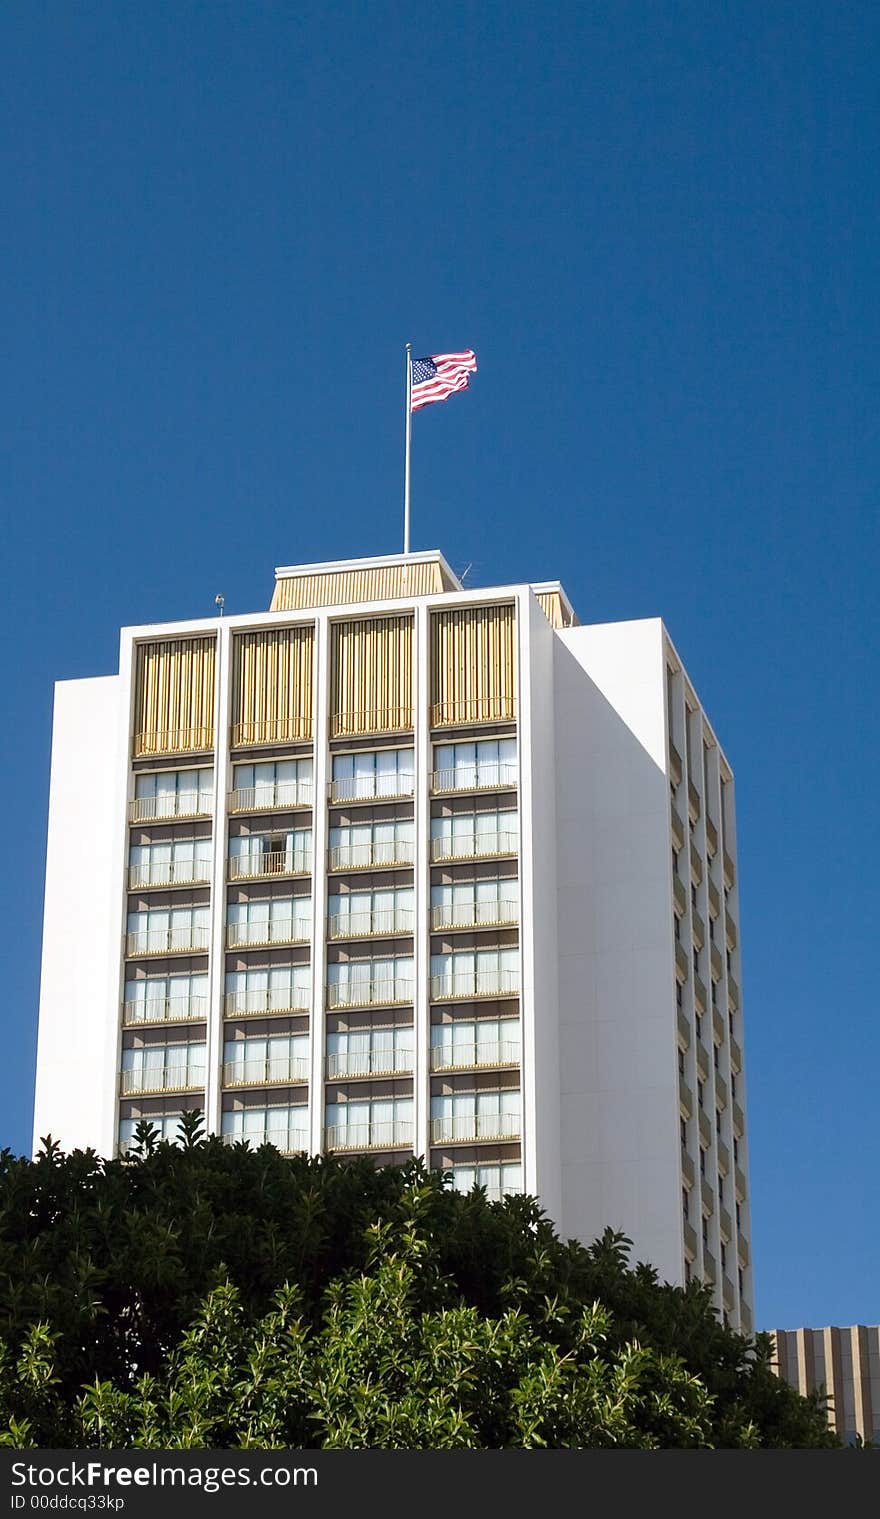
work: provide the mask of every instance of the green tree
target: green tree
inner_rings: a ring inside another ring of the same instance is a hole
[[[768,1338],[751,1343],[718,1324],[704,1287],[666,1287],[646,1265],[629,1268],[627,1241],[608,1232],[591,1247],[560,1240],[534,1200],[520,1197],[492,1204],[480,1190],[463,1197],[418,1164],[377,1170],[367,1160],[286,1159],[269,1145],[255,1151],[203,1138],[193,1116],[182,1147],[170,1146],[144,1127],[136,1155],[108,1162],[87,1151],[65,1156],[48,1140],[35,1162],[0,1154],[0,1425],[3,1444],[66,1447],[391,1447],[811,1447],[835,1445],[818,1399],[803,1399],[770,1372]]]

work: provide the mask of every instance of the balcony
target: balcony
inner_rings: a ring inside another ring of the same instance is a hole
[[[224,1086],[229,1087],[248,1087],[307,1082],[309,1073],[309,1061],[304,1057],[277,1057],[264,1059],[225,1062],[223,1069]]]
[[[519,918],[519,902],[511,899],[452,903],[438,905],[431,908],[431,930],[510,926],[516,925]]]
[[[212,794],[196,790],[182,792],[164,793],[158,795],[137,797],[129,803],[129,822],[163,821],[173,819],[191,819],[211,816],[213,809]]]
[[[501,761],[484,766],[461,766],[433,771],[431,775],[431,789],[433,794],[449,794],[510,789],[516,789],[518,782],[517,765],[516,761]]]
[[[160,1069],[123,1070],[121,1074],[120,1091],[123,1096],[135,1093],[150,1093],[179,1092],[192,1090],[203,1091],[205,1086],[205,1067],[182,1066],[166,1066]]]
[[[395,908],[375,908],[367,912],[332,915],[328,919],[328,936],[331,940],[387,937],[401,934],[412,935],[414,927],[414,913],[411,909]]]
[[[308,1130],[300,1127],[286,1129],[273,1128],[259,1132],[237,1133],[222,1133],[222,1142],[229,1145],[244,1144],[249,1148],[258,1148],[265,1144],[270,1144],[286,1155],[306,1153],[309,1143]]]
[[[133,752],[135,758],[150,756],[166,756],[177,753],[208,751],[213,748],[214,738],[213,729],[207,725],[173,730],[154,730],[137,732],[134,737]]]
[[[697,883],[702,882],[703,872],[703,864],[701,855],[693,841],[691,841],[689,853],[692,876]]]
[[[695,1000],[701,1013],[705,1014],[708,1006],[708,1000],[706,988],[700,976],[695,972],[693,980]]]
[[[331,1080],[354,1077],[390,1076],[411,1074],[414,1068],[414,1052],[412,1048],[376,1048],[369,1050],[359,1050],[331,1053],[327,1055],[326,1066],[327,1078]]]
[[[717,981],[721,979],[723,972],[723,963],[721,955],[717,945],[713,942],[710,946],[710,963],[713,980]]]
[[[675,954],[677,977],[681,982],[685,982],[688,977],[689,962],[688,957],[683,947],[679,941],[675,941]]]
[[[745,1123],[743,1111],[739,1103],[734,1101],[731,1108],[732,1116],[733,1128],[738,1137],[742,1137],[745,1132]]]
[[[701,1201],[704,1213],[707,1216],[715,1212],[715,1195],[714,1190],[705,1177],[701,1177],[700,1188]]]
[[[718,844],[718,835],[716,825],[708,815],[705,820],[705,828],[708,852],[712,856],[716,855]]]
[[[688,1048],[691,1041],[691,1034],[689,1021],[681,1008],[677,1008],[677,1025],[679,1038],[685,1049]]]
[[[401,772],[395,775],[359,775],[334,779],[329,784],[329,798],[331,803],[354,802],[381,802],[407,799],[413,797],[415,780],[413,772]]]
[[[431,1119],[430,1131],[432,1143],[519,1139],[521,1130],[521,1119],[519,1113],[479,1114],[473,1113]]]
[[[724,1176],[728,1175],[730,1167],[730,1156],[728,1148],[725,1142],[719,1137],[716,1142],[717,1159],[719,1172]]]
[[[690,1187],[694,1186],[695,1176],[695,1169],[693,1160],[685,1148],[682,1145],[681,1152],[681,1167],[682,1175]]]
[[[722,849],[722,860],[724,879],[728,888],[732,888],[735,882],[735,868],[733,860],[726,849]]]
[[[509,829],[483,834],[470,834],[453,837],[435,836],[431,841],[431,858],[433,862],[452,862],[462,860],[515,856],[518,851],[518,833]]]
[[[688,1117],[692,1116],[694,1110],[693,1095],[692,1090],[683,1077],[679,1076],[679,1080],[678,1084],[680,1105],[683,1107]]]
[[[476,998],[515,996],[519,994],[519,976],[516,970],[498,970],[454,972],[430,976],[430,995],[432,1001],[469,1000]]]
[[[413,839],[397,839],[334,846],[330,848],[328,856],[329,871],[366,869],[399,865],[408,866],[413,864],[415,857],[415,843]]]
[[[705,943],[705,925],[702,917],[698,910],[694,908],[692,914],[693,939],[701,949]]]
[[[684,822],[675,804],[671,803],[671,826],[672,836],[676,846],[680,850],[684,847],[685,835],[685,829]]]
[[[732,1070],[738,1073],[742,1071],[743,1065],[743,1059],[741,1047],[735,1039],[731,1036],[730,1041],[730,1058]]]
[[[700,814],[700,797],[696,787],[693,782],[689,778],[687,788],[688,794],[689,814],[692,821],[696,822]]]
[[[731,951],[735,950],[738,942],[738,933],[736,923],[728,912],[725,916],[725,928],[726,942]]]
[[[681,756],[677,748],[670,738],[669,745],[669,776],[677,787],[681,782],[683,773]]]
[[[753,1327],[752,1313],[748,1306],[743,1302],[741,1302],[740,1309],[741,1332],[745,1335],[751,1335]]]
[[[383,979],[357,981],[346,983],[330,983],[327,987],[327,1007],[331,1009],[368,1007],[373,1006],[412,1005],[414,995],[414,981],[410,978],[381,978]]]
[[[203,1021],[207,1018],[208,999],[205,995],[194,997],[171,997],[125,1002],[123,1006],[123,1020],[125,1025],[148,1025],[169,1022]]]
[[[717,887],[710,877],[707,882],[707,888],[710,914],[717,919],[721,911],[720,894]]]
[[[310,995],[308,989],[292,988],[247,990],[227,993],[224,998],[224,1011],[227,1016],[250,1016],[300,1013],[309,1011]]]
[[[706,1149],[711,1145],[713,1136],[712,1129],[706,1114],[701,1108],[698,1113],[698,1125],[700,1137]]]
[[[733,1228],[731,1216],[726,1208],[721,1206],[719,1210],[719,1223],[721,1235],[729,1242],[733,1239]]]
[[[732,975],[728,975],[728,1004],[737,1010],[741,1007],[739,984]]]
[[[675,906],[679,916],[683,917],[686,913],[687,903],[687,897],[684,885],[677,873],[673,873],[673,894]]]
[[[234,789],[228,793],[228,808],[231,813],[252,813],[279,810],[293,810],[305,807],[311,807],[313,799],[313,787],[310,781],[294,782],[288,781],[273,784]]]
[[[735,1288],[729,1277],[725,1274],[722,1275],[722,1297],[725,1308],[729,1311],[733,1311],[735,1304]]]
[[[726,1108],[729,1100],[729,1093],[727,1084],[720,1072],[716,1071],[715,1076],[715,1084],[716,1106],[721,1109]]]
[[[360,736],[376,733],[412,731],[413,725],[413,711],[411,706],[397,706],[385,709],[367,709],[332,713],[330,721],[331,737]]]
[[[737,1250],[739,1263],[746,1270],[750,1262],[750,1253],[748,1240],[740,1233],[737,1240]]]
[[[719,1045],[723,1044],[724,1040],[724,1021],[719,1012],[717,1006],[713,1003],[712,1013],[713,1031],[715,1042]]]
[[[704,1246],[703,1253],[703,1274],[704,1280],[714,1286],[717,1279],[717,1264],[714,1256],[709,1249]]]
[[[683,1230],[684,1248],[689,1257],[692,1261],[696,1259],[697,1251],[697,1237],[695,1232],[690,1223],[685,1220],[683,1222]]]
[[[131,932],[126,935],[126,957],[135,957],[181,953],[206,953],[209,947],[210,937],[210,928],[187,926],[178,928],[158,928]]]
[[[707,1079],[709,1068],[709,1056],[705,1046],[700,1038],[696,1043],[696,1059],[699,1073],[703,1080]]]
[[[356,1123],[328,1127],[325,1132],[325,1146],[330,1151],[406,1148],[412,1148],[414,1128],[411,1120],[392,1120],[375,1123]]]
[[[226,932],[226,945],[228,949],[309,943],[311,938],[311,919],[286,918],[263,921],[241,921],[228,924]]]
[[[431,1064],[432,1071],[444,1071],[465,1068],[490,1068],[519,1065],[521,1049],[519,1041],[497,1041],[431,1047]]]
[[[209,860],[189,860],[148,861],[128,866],[128,889],[143,887],[164,887],[184,885],[205,884],[210,882],[211,865]]]
[[[737,1163],[734,1167],[735,1188],[737,1197],[740,1202],[745,1200],[747,1191],[745,1174]]]
[[[299,876],[311,874],[312,858],[311,850],[302,849],[292,851],[282,850],[250,855],[233,855],[228,857],[228,876],[229,880],[258,879],[272,877]]]

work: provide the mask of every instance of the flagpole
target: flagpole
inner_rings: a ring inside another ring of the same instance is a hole
[[[406,409],[405,454],[404,509],[404,537],[403,552],[408,555],[410,551],[410,470],[411,448],[411,416],[412,372],[411,343],[406,343]]]

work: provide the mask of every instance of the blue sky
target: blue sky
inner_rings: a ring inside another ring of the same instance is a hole
[[[114,671],[119,625],[206,614],[220,590],[230,613],[268,606],[274,565],[400,549],[403,343],[422,353],[474,346],[481,366],[471,392],[414,418],[413,547],[439,547],[476,585],[560,576],[585,622],[663,615],[736,771],[755,1267],[760,1325],[878,1321],[878,1206],[877,748],[878,54],[877,8],[867,4],[567,3],[232,3],[66,4],[13,0],[0,15],[3,361],[0,485],[4,510],[3,791],[10,814],[2,885],[7,998],[1,1142],[26,1151],[30,1135],[53,680]]]

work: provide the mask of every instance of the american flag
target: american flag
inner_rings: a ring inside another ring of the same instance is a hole
[[[430,403],[444,400],[454,393],[469,387],[469,374],[477,370],[476,357],[472,349],[460,352],[435,355],[412,360],[411,408],[413,412]]]

